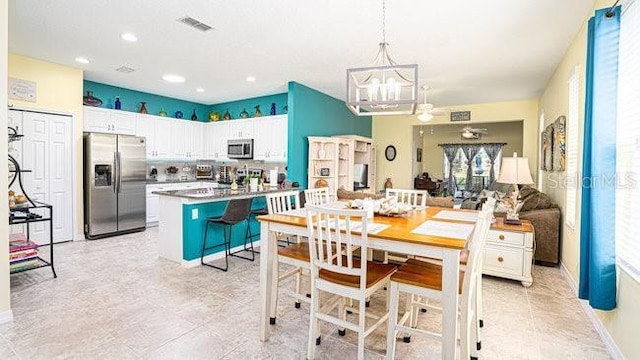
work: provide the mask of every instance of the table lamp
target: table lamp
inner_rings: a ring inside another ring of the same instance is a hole
[[[507,208],[505,223],[510,224],[520,224],[518,213],[522,203],[519,199],[519,192],[518,185],[530,184],[534,184],[529,168],[529,162],[528,158],[522,157],[517,157],[517,153],[513,152],[513,157],[507,157],[503,158],[499,177],[496,181],[500,183],[513,184],[514,189],[510,196],[506,197],[501,201]]]

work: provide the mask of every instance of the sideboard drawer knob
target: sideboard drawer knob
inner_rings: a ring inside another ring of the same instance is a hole
[[[506,237],[502,234],[499,235],[499,240],[504,240],[505,238]]]
[[[498,262],[502,263],[504,261],[503,257],[499,256],[501,257],[498,257]]]

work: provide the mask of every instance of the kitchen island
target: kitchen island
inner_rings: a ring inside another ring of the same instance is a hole
[[[266,204],[265,194],[286,191],[291,191],[291,189],[266,188],[258,191],[250,191],[246,188],[240,186],[237,190],[208,187],[204,188],[178,190],[158,191],[152,193],[159,195],[159,227],[158,236],[159,256],[180,263],[187,268],[199,266],[206,218],[211,217],[217,217],[222,215],[229,200],[233,199],[252,198],[252,210],[264,209]],[[246,230],[246,224],[239,224],[233,227],[231,242],[232,251],[240,250],[243,246]],[[208,243],[212,244],[218,239],[222,244],[223,234],[223,226],[213,226],[209,228]],[[221,248],[205,251],[205,262],[224,257],[224,250]],[[250,225],[252,234],[258,234],[260,229],[259,223],[251,216]],[[258,242],[260,237],[254,237],[253,241]]]

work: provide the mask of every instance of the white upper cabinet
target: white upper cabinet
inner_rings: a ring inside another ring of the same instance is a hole
[[[174,138],[171,132],[171,124],[174,120],[168,120],[156,117],[155,120],[155,132],[156,154],[157,157],[163,159],[171,159],[171,147],[173,138]]]
[[[137,119],[137,123],[136,136],[146,137],[146,148],[147,158],[170,159],[171,157],[172,140],[171,133],[171,120],[167,120],[156,116],[144,114],[138,114]]]
[[[187,158],[187,143],[191,140],[186,138],[188,133],[190,138],[190,129],[191,128],[187,129],[187,125],[189,125],[186,121],[180,120],[170,121],[171,143],[171,152],[170,156],[173,158]]]
[[[189,125],[191,136],[190,135],[191,140],[189,144],[188,157],[195,159],[202,159],[204,155],[204,146],[203,142],[204,136],[204,123],[195,121],[189,123]]]
[[[204,140],[205,158],[211,160],[224,160],[228,159],[227,150],[227,141],[230,137],[230,130],[232,121],[222,121],[218,122],[214,122],[205,124],[206,132]]]
[[[84,130],[86,132],[111,133],[115,134],[132,135],[136,135],[136,114],[129,112],[84,106],[83,116]]]
[[[254,125],[259,118],[255,119],[248,119],[234,120],[229,122],[230,126],[230,132],[229,139],[250,139],[254,138]]]
[[[254,126],[255,135],[254,140],[254,159],[258,160],[273,161],[287,161],[287,153],[286,155],[288,135],[287,137],[287,115],[280,115],[278,116],[266,117],[262,119],[256,119]]]
[[[142,137],[146,137],[146,150],[147,158],[151,158],[156,156],[156,147],[155,124],[155,120],[152,116],[146,115],[138,115],[137,120],[136,136]]]

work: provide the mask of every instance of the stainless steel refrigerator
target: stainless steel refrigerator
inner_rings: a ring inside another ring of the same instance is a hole
[[[105,237],[131,232],[144,230],[146,226],[146,140],[142,137],[94,133],[85,133],[84,138],[84,229],[86,239],[93,239]]]

